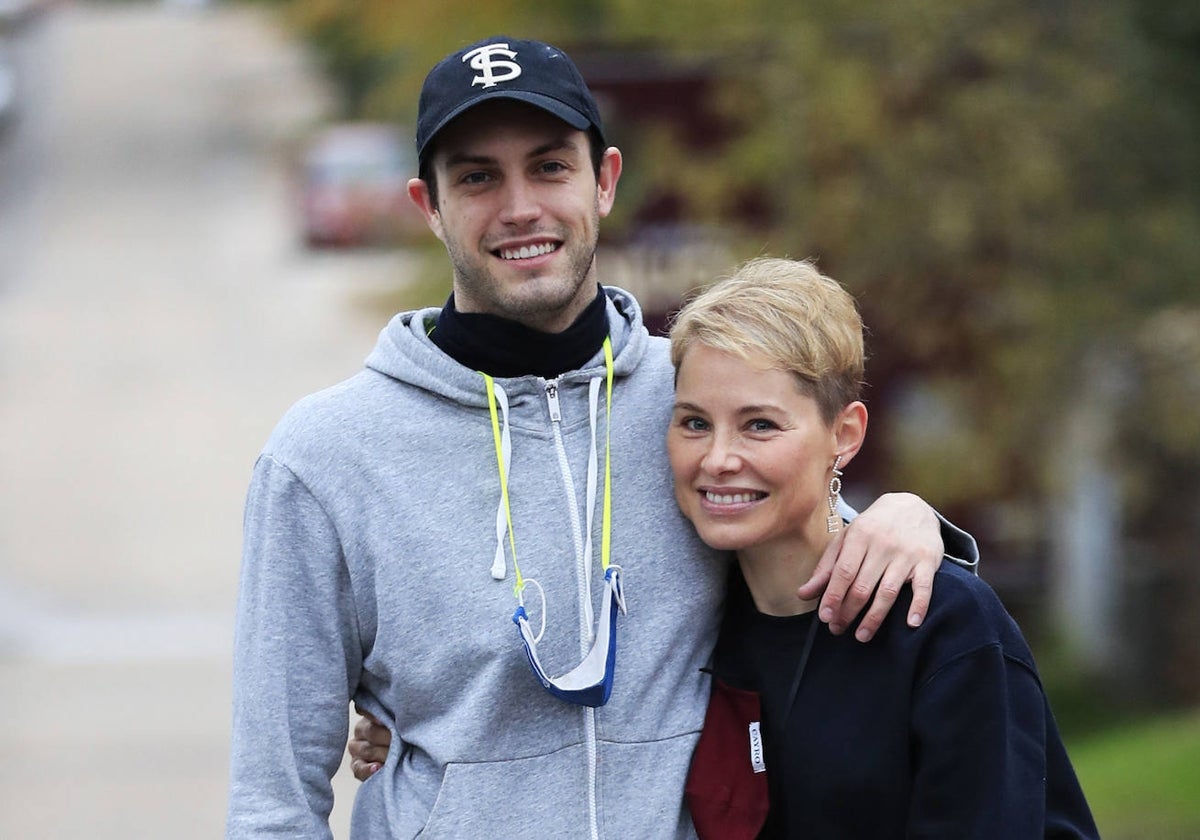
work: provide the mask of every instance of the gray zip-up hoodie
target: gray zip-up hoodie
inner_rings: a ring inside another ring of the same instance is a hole
[[[400,314],[385,329],[363,372],[299,403],[282,419],[256,464],[247,502],[234,672],[234,728],[228,837],[327,837],[333,775],[345,749],[348,699],[355,699],[394,729],[387,765],[360,788],[351,835],[362,838],[669,838],[694,836],[683,802],[684,778],[706,708],[708,683],[700,669],[707,661],[719,621],[726,560],[704,546],[676,509],[665,447],[674,378],[663,339],[649,337],[632,296],[609,288],[608,314],[615,361],[611,420],[612,562],[622,566],[628,614],[619,618],[615,684],[609,704],[596,709],[570,705],[547,694],[530,672],[515,626],[512,557],[504,581],[492,576],[501,488],[484,378],[447,357],[428,338],[437,309]],[[606,376],[602,354],[587,367],[549,382],[533,376],[496,380],[508,398],[512,446],[508,487],[516,552],[522,574],[544,588],[548,622],[538,650],[548,673],[561,674],[577,664],[588,641],[584,602],[601,607],[600,510],[594,514],[594,561],[584,566],[585,491],[590,445],[588,382]],[[604,400],[601,388],[598,434],[599,459],[604,459]],[[535,627],[540,601],[525,590]]]

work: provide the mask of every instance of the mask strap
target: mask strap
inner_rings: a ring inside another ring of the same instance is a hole
[[[508,417],[508,405],[506,393],[488,374],[482,373],[485,383],[501,486],[501,502],[497,512],[496,530],[497,536],[497,548],[491,571],[493,579],[502,580],[506,577],[504,549],[504,536],[507,531],[515,576],[514,594],[519,603],[523,603],[524,580],[518,565],[507,484],[508,474],[507,464],[511,457],[511,438]],[[497,414],[497,401],[500,405],[504,423],[502,432]]]
[[[605,473],[602,524],[602,570],[607,571],[610,565],[611,545],[611,412],[614,370],[614,364],[611,340],[606,338],[603,345],[606,368],[606,434],[605,457]]]

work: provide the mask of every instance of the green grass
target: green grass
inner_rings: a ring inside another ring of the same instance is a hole
[[[1200,837],[1200,710],[1135,723],[1073,740],[1068,743],[1071,758],[1093,811],[1102,837],[1106,840],[1193,840]]]

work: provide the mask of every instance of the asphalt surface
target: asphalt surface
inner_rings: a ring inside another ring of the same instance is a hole
[[[363,306],[364,293],[400,281],[404,260],[397,254],[313,256],[299,246],[289,202],[288,152],[328,105],[305,60],[261,11],[191,4],[63,3],[17,36],[23,107],[16,127],[0,139],[0,838],[213,838],[222,833],[228,772],[230,654],[244,490],[255,455],[279,416],[293,401],[358,369],[386,317]],[[353,783],[344,769],[336,782],[335,830],[342,836]]]

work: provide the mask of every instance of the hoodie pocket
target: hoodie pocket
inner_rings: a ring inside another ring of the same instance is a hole
[[[682,840],[695,837],[692,821],[684,803],[685,778],[697,736],[694,732],[655,741],[626,743],[600,741],[600,834],[606,838],[638,838],[642,840]]]
[[[439,793],[420,837],[426,840],[458,840],[462,838],[519,836],[526,839],[587,837],[589,822],[587,754],[582,744],[546,755],[503,761],[447,764]]]

